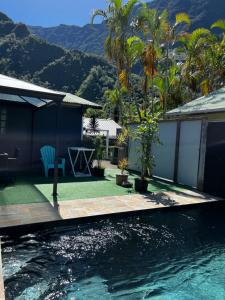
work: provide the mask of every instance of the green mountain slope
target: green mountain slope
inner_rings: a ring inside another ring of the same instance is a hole
[[[41,27],[29,27],[32,33],[51,43],[59,45],[69,49],[75,49],[90,53],[103,54],[103,46],[105,38],[107,35],[107,30],[104,23],[91,26],[90,24],[83,27],[76,26],[62,25],[47,28]],[[192,28],[201,27],[210,27],[210,25],[218,19],[225,18],[225,0],[154,0],[148,5],[153,8],[156,8],[160,11],[167,8],[170,14],[171,21],[174,20],[174,16],[179,12],[185,12],[189,14],[192,20]]]
[[[29,27],[30,31],[35,35],[51,43],[64,47],[68,49],[76,49],[84,52],[88,52],[98,54],[102,54],[103,50],[103,46],[105,39],[107,35],[107,30],[105,24],[97,24],[95,25],[86,25],[82,27],[71,25],[61,25],[54,27],[45,28],[40,26]]]
[[[42,40],[40,38],[33,36],[24,24],[16,24],[4,14],[0,13],[0,73],[28,80],[54,89],[77,93],[81,96],[85,95],[86,98],[94,101],[101,101],[106,88],[114,86],[115,80],[115,72],[113,67],[104,59],[95,55],[87,54],[74,50],[70,51]],[[97,88],[93,91],[93,82],[95,82]],[[99,76],[94,76],[97,71]]]

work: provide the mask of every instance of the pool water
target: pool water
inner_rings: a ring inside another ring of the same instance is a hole
[[[225,299],[225,206],[209,206],[188,210],[163,211],[147,215],[109,219],[85,224],[53,228],[39,231],[24,235],[7,236],[3,238],[3,266],[6,294],[6,299],[31,300],[37,299],[84,300],[94,299],[98,300],[121,299],[128,300],[151,299],[158,300]]]

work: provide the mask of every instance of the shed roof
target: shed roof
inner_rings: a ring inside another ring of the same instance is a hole
[[[64,103],[66,103],[80,105],[88,107],[97,108],[101,108],[101,106],[95,103],[90,101],[77,96],[69,93],[66,93],[66,95],[64,99],[63,100]]]
[[[222,88],[211,93],[206,96],[201,97],[190,102],[184,105],[170,111],[166,113],[166,116],[176,116],[183,115],[202,114],[216,112],[225,112],[225,87]]]
[[[105,135],[106,135],[106,131],[109,131],[109,138],[114,139],[116,138],[117,134],[117,130],[123,128],[113,120],[111,119],[97,119],[98,125],[98,130],[103,132],[101,133]],[[89,124],[90,122],[90,118],[85,118],[84,116],[83,121],[83,126],[85,129],[89,129],[90,128]]]
[[[60,97],[62,98],[65,93],[57,91],[53,91],[53,90],[42,87],[39,86],[31,83],[11,77],[1,74],[0,75],[0,91],[4,93],[17,94],[28,96],[34,96],[35,93],[35,95],[51,97]]]
[[[53,102],[56,99],[63,99],[63,103],[68,103],[72,105],[88,107],[97,108],[101,108],[101,106],[97,104],[74,95],[67,93],[55,91],[48,89],[20,80],[0,74],[0,101],[5,101],[21,103],[28,103],[34,106],[39,108],[44,106],[49,103]]]

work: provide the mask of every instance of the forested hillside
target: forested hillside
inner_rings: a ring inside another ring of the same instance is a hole
[[[95,55],[86,54],[76,50],[70,51],[42,40],[40,38],[33,36],[24,24],[16,24],[4,14],[0,12],[0,73],[35,82],[35,83],[47,86],[54,89],[67,91],[78,94],[91,100],[101,102],[105,89],[113,87],[115,82],[115,72],[112,66],[104,59]]]
[[[64,47],[68,49],[76,49],[85,52],[90,53],[94,53],[99,55],[103,55],[103,48],[104,42],[108,32],[106,27],[104,23],[103,24],[87,25],[83,27],[72,25],[64,25],[62,24],[58,26],[45,28],[40,26],[30,26],[29,28],[32,33],[37,36],[51,43]]]
[[[103,24],[89,25],[85,25],[84,27],[64,25],[60,25],[55,27],[46,28],[37,26],[38,27],[30,27],[31,32],[45,40],[51,43],[59,45],[69,49],[75,49],[90,53],[103,54],[103,47],[105,38],[107,35],[107,29],[104,23]],[[225,19],[225,0],[155,0],[148,4],[152,8],[157,8],[159,12],[165,9],[168,9],[170,16],[170,20],[173,21],[176,14],[180,12],[185,12],[189,14],[192,21],[192,29],[203,27],[209,28],[212,23],[219,19]]]

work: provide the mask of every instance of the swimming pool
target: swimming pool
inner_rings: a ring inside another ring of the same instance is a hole
[[[84,224],[46,229],[28,234],[3,237],[3,264],[6,293],[6,299],[32,300],[40,299],[95,300],[122,299],[136,300],[141,299],[167,300],[176,299],[188,300],[193,299],[225,299],[225,206],[212,206],[183,210],[156,212],[150,215],[135,216],[101,220]]]

